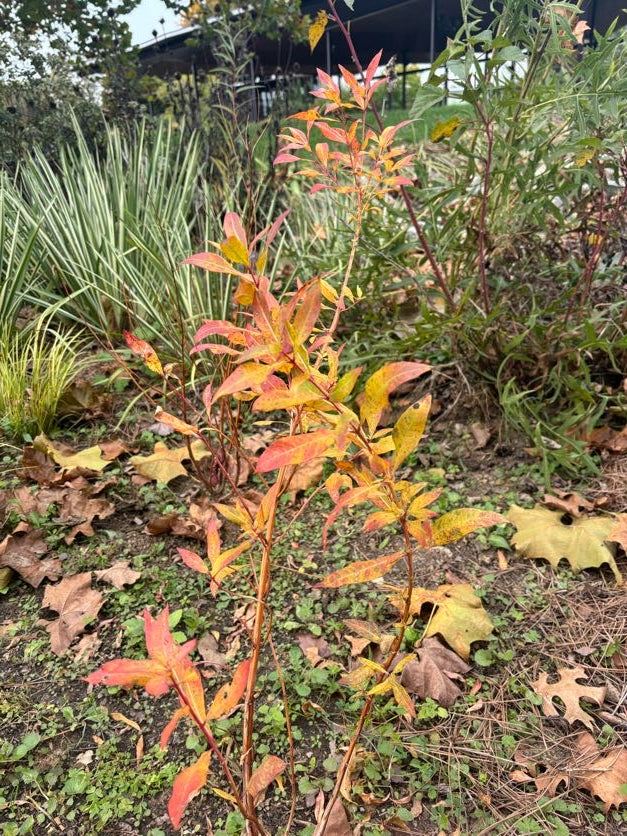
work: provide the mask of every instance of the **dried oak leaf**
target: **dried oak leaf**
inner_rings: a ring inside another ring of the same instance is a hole
[[[434,590],[418,587],[412,591],[410,610],[411,614],[419,615],[425,604],[432,604],[435,608],[428,622],[425,637],[440,634],[454,651],[466,661],[470,655],[470,647],[473,642],[486,640],[493,631],[494,627],[479,598],[468,583],[443,584]],[[393,605],[402,612],[404,605],[404,596],[401,589],[391,597]]]
[[[7,536],[0,544],[0,567],[7,567],[14,570],[28,583],[36,589],[46,576],[53,581],[58,579],[62,572],[61,561],[57,558],[40,558],[49,550],[40,530],[30,529],[23,535],[15,534]]]
[[[107,569],[103,570],[99,570],[95,572],[97,580],[111,584],[117,589],[121,589],[126,585],[133,585],[141,576],[141,572],[137,571],[131,569],[127,561],[119,561]]]
[[[97,445],[75,452],[66,452],[53,444],[43,435],[39,435],[34,439],[33,446],[50,457],[64,470],[94,471],[99,472],[105,469],[110,463],[103,457],[101,448]]]
[[[604,809],[606,813],[613,807],[617,808],[622,804],[627,803],[627,747],[616,747],[606,750],[602,753],[593,737],[588,733],[583,733],[578,736],[576,744],[581,756],[586,762],[585,767],[577,780],[577,787],[588,791],[592,795],[601,799],[604,803]],[[591,763],[587,763],[588,759],[593,759]]]
[[[46,587],[41,607],[47,607],[58,613],[59,617],[45,626],[50,635],[52,652],[58,655],[64,654],[75,637],[82,633],[87,625],[94,619],[104,602],[104,598],[100,592],[91,588],[91,572],[87,572],[64,578],[59,584]]]
[[[451,677],[459,678],[470,670],[469,666],[453,652],[446,648],[436,638],[425,638],[420,646],[416,650],[418,659],[407,664],[403,670],[400,683],[410,692],[416,694],[423,699],[428,697],[433,699],[443,706],[447,707],[452,705],[462,692]]]
[[[556,496],[546,494],[543,499],[544,504],[549,508],[557,510],[575,517],[580,517],[582,511],[594,511],[595,504],[587,500],[576,492],[570,492],[556,491]]]
[[[558,511],[554,512],[539,506],[532,509],[524,509],[513,505],[507,515],[508,520],[517,527],[517,532],[512,539],[512,543],[523,556],[530,558],[545,558],[556,570],[560,561],[565,558],[575,573],[587,568],[598,567],[605,563],[609,564],[619,585],[622,584],[622,577],[615,562],[613,550],[606,543],[616,520],[610,517],[582,517],[573,519]]]
[[[549,757],[545,754],[540,756],[532,754],[527,746],[519,745],[514,754],[514,761],[525,769],[516,769],[510,773],[510,778],[518,783],[534,781],[539,792],[553,797],[562,783],[568,788],[570,781],[570,769],[564,770],[563,763],[559,766],[549,762]]]
[[[545,715],[551,717],[561,716],[553,702],[554,697],[561,699],[565,707],[564,718],[571,724],[579,719],[587,728],[593,728],[592,717],[582,710],[579,702],[582,698],[595,703],[600,706],[603,704],[607,690],[605,686],[597,687],[582,685],[575,680],[587,678],[584,668],[576,667],[571,669],[565,668],[558,669],[559,680],[555,683],[548,683],[548,674],[544,671],[532,685],[535,692],[543,698],[542,709]]]

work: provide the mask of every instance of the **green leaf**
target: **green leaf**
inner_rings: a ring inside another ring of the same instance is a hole
[[[25,756],[38,745],[41,739],[40,735],[36,733],[28,733],[15,748],[12,753],[11,758],[12,761],[16,761],[21,759]]]

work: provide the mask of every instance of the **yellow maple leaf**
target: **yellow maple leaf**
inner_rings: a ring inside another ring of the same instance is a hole
[[[512,539],[512,543],[518,552],[527,558],[545,558],[556,570],[561,559],[566,559],[575,573],[588,568],[597,568],[606,563],[610,566],[618,584],[622,584],[623,580],[615,561],[613,548],[605,543],[616,524],[615,518],[602,516],[571,518],[566,519],[562,511],[552,511],[540,506],[530,509],[524,509],[514,505],[510,509],[507,515],[508,520],[516,526],[517,532]]]

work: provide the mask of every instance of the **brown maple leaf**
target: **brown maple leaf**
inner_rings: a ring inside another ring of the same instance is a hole
[[[59,617],[46,625],[46,629],[49,633],[51,638],[51,650],[57,655],[62,655],[67,650],[74,638],[84,631],[86,626],[94,619],[104,602],[104,598],[100,592],[91,588],[91,572],[86,572],[64,578],[59,584],[46,586],[42,603],[42,607],[47,607],[58,613]]]
[[[606,686],[596,687],[582,685],[575,680],[586,679],[587,675],[582,667],[576,667],[571,669],[565,668],[558,669],[559,681],[555,683],[548,683],[548,675],[545,671],[532,685],[534,691],[542,697],[542,709],[545,715],[551,717],[560,716],[552,700],[557,696],[563,703],[565,707],[564,719],[573,724],[577,719],[590,729],[594,726],[591,716],[582,710],[579,699],[585,699],[601,706],[604,701],[606,693]]]
[[[452,678],[459,678],[470,670],[469,666],[453,652],[446,648],[434,637],[424,639],[417,651],[418,660],[408,663],[402,672],[401,683],[409,692],[414,693],[423,699],[428,697],[433,699],[443,706],[451,706],[462,692]]]
[[[28,583],[35,588],[39,586],[45,576],[52,580],[58,579],[62,573],[61,563],[58,558],[41,558],[49,550],[40,531],[28,527],[24,535],[16,534],[8,535],[0,544],[0,567],[7,567],[13,569]]]

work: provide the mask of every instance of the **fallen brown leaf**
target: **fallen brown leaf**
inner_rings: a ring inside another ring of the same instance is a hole
[[[72,544],[79,533],[88,537],[94,534],[92,523],[95,518],[104,519],[112,515],[115,511],[115,505],[101,498],[95,499],[90,497],[87,492],[72,490],[68,490],[59,509],[59,519],[65,522],[77,522],[66,536],[65,541],[68,545]]]
[[[582,511],[593,511],[596,505],[582,497],[576,492],[568,492],[556,491],[556,497],[545,493],[543,501],[546,506],[553,509],[562,511],[574,517],[580,517]]]
[[[137,571],[131,569],[127,561],[119,561],[107,569],[96,571],[95,573],[97,580],[112,584],[116,589],[121,589],[126,585],[133,585],[141,576],[141,572]]]
[[[595,703],[600,706],[603,704],[607,690],[605,686],[595,687],[582,685],[575,680],[586,679],[587,675],[582,667],[576,667],[571,669],[563,668],[558,669],[559,681],[555,683],[548,683],[548,675],[545,671],[532,685],[534,691],[543,698],[542,709],[545,716],[554,717],[560,716],[553,702],[554,697],[561,699],[565,707],[564,718],[571,724],[578,720],[590,729],[594,726],[591,716],[582,710],[579,702],[582,698]]]
[[[476,443],[476,449],[482,449],[486,447],[491,435],[490,430],[480,423],[474,423],[470,425],[470,431]]]
[[[61,561],[57,558],[46,558],[42,560],[41,556],[47,553],[48,549],[40,530],[30,529],[22,536],[14,534],[6,537],[0,544],[0,567],[7,567],[14,570],[28,583],[36,589],[40,584],[45,576],[54,581],[58,579],[62,572]]]
[[[43,596],[42,606],[53,610],[59,614],[58,618],[46,625],[46,629],[49,633],[51,638],[51,648],[55,655],[61,655],[66,652],[74,638],[84,631],[85,627],[94,619],[104,602],[104,598],[100,592],[91,588],[91,572],[87,572],[64,578],[60,583],[53,586],[47,585]]]
[[[594,447],[601,450],[606,450],[612,453],[623,453],[627,451],[627,427],[624,427],[620,430],[615,430],[608,426],[593,430],[588,439],[589,443]]]
[[[100,447],[104,460],[111,461],[129,452],[128,448],[120,440],[113,440],[109,441],[99,442],[98,446]]]
[[[226,666],[226,659],[224,655],[218,651],[218,643],[215,637],[210,633],[206,633],[198,640],[197,650],[205,663],[211,667],[220,668]]]
[[[57,471],[53,460],[41,450],[37,450],[33,445],[28,445],[24,447],[21,461],[21,468],[18,474],[23,478],[35,481],[41,485],[52,485],[57,479]]]
[[[400,683],[410,692],[416,694],[423,699],[428,697],[433,699],[443,706],[451,706],[461,694],[461,690],[452,678],[459,678],[470,670],[469,666],[453,652],[443,646],[436,638],[431,637],[424,639],[420,647],[416,648],[417,660],[408,663],[403,670]]]
[[[577,746],[583,759],[594,758],[593,762],[586,766],[584,773],[577,781],[577,786],[588,791],[592,795],[601,799],[604,803],[604,809],[606,813],[613,807],[618,808],[622,804],[627,803],[627,793],[625,789],[627,785],[627,747],[614,747],[601,753],[597,743],[589,733],[581,733],[577,739]]]

